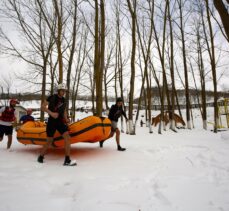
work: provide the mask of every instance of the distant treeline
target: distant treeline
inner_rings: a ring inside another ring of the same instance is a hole
[[[41,94],[27,93],[6,93],[1,93],[0,95],[0,99],[6,99],[15,98],[19,100],[20,101],[24,101],[41,100]],[[201,90],[189,89],[190,97],[193,105],[194,103],[195,105],[196,100],[199,95],[200,98],[201,94]],[[154,102],[154,100],[159,98],[159,91],[157,87],[153,87],[152,90],[153,95],[152,99]],[[218,91],[218,99],[223,98],[229,98],[229,92]],[[210,100],[211,98],[213,103],[214,92],[209,90],[210,91],[206,91],[206,98],[208,99],[208,103],[212,101]],[[77,100],[91,101],[91,96],[86,95],[82,96],[78,95],[80,96],[77,96]],[[185,97],[185,90],[183,89],[178,89],[177,91],[177,95],[181,98]],[[115,103],[115,98],[113,97],[108,97],[109,101],[114,101]],[[138,102],[138,98],[134,98],[134,103],[136,103]]]
[[[194,99],[198,97],[200,98],[201,94],[201,91],[203,90],[197,89],[199,90],[193,89],[189,89],[189,93],[191,100],[192,98]],[[217,92],[218,96],[217,95],[218,99],[223,98],[229,98],[229,92],[223,91],[219,91]],[[206,98],[208,99],[212,99],[214,96],[214,92],[210,90],[206,90],[205,92],[206,94]],[[179,98],[185,97],[185,90],[183,89],[177,89],[176,91]],[[159,97],[159,91],[157,87],[153,87],[152,90],[153,96],[158,97]],[[173,93],[171,92],[173,91],[169,90],[169,94]],[[213,100],[212,101],[213,103]]]

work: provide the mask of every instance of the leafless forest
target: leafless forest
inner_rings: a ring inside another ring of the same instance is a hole
[[[196,90],[196,94],[203,121],[203,129],[207,128],[206,92],[210,88],[214,93],[213,103],[214,107],[214,132],[217,132],[218,116],[217,104],[219,89],[222,85],[222,80],[228,76],[229,64],[228,60],[229,52],[229,0],[167,0],[163,1],[155,0],[65,0],[1,0],[0,5],[0,21],[0,52],[1,56],[13,57],[27,64],[27,68],[23,74],[16,74],[17,79],[33,87],[33,92],[41,94],[41,102],[45,99],[48,93],[54,93],[56,84],[64,82],[69,90],[65,98],[72,101],[71,112],[75,113],[77,96],[84,94],[90,96],[93,105],[92,109],[95,115],[101,116],[103,109],[108,108],[108,96],[124,98],[127,107],[129,122],[129,133],[134,134],[135,124],[138,120],[139,112],[133,117],[134,102],[137,98],[138,109],[143,103],[146,110],[147,120],[151,119],[151,111],[154,104],[153,96],[158,95],[161,112],[161,121],[164,121],[164,113],[169,110],[170,128],[175,131],[174,110],[179,108],[177,89],[185,89],[186,116],[184,118],[188,129],[192,129],[191,120],[191,105],[190,90]],[[0,93],[9,93],[13,78],[9,77],[0,77]],[[7,24],[13,27],[8,31]],[[149,125],[149,133],[153,129]],[[158,127],[161,133],[162,127]],[[42,119],[44,114],[40,113]]]

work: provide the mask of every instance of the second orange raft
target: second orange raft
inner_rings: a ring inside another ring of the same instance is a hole
[[[103,117],[89,116],[77,122],[75,122],[69,125],[69,133],[71,137],[71,143],[84,142],[98,142],[104,140],[108,138],[111,130],[111,123],[109,119]],[[17,132],[17,138],[20,143],[27,145],[27,144],[42,145],[46,144],[46,124],[43,122],[36,121],[34,122],[28,122],[21,126]],[[58,147],[64,147],[64,140],[60,133],[57,130],[54,136],[53,146]]]

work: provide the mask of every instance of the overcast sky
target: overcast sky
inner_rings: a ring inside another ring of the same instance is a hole
[[[23,62],[12,57],[8,58],[4,55],[0,54],[0,83],[4,84],[4,80],[11,77],[12,79],[12,86],[11,91],[14,92],[24,92],[29,90],[33,88],[30,85],[16,79],[15,74],[19,74],[23,75],[26,71],[28,71],[29,66]],[[224,66],[224,74],[221,78],[218,87],[219,91],[220,90],[227,88],[229,91],[229,64],[228,53],[222,53],[221,64],[219,64]],[[16,32],[15,27],[0,16],[0,23],[3,28],[6,32],[15,42],[19,44],[23,41],[19,38]],[[224,50],[228,50],[229,44],[218,33],[217,36],[217,43],[221,43],[223,46]],[[210,89],[213,87],[212,82],[208,83],[207,84],[207,88]],[[137,87],[139,83],[136,82]],[[136,81],[138,81],[137,78]],[[220,55],[215,55],[218,56]],[[138,89],[140,88],[139,86]]]

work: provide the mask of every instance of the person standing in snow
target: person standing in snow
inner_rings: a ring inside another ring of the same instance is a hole
[[[46,129],[47,137],[47,144],[43,145],[43,147],[39,156],[37,160],[39,163],[43,163],[44,157],[48,148],[52,144],[54,135],[56,130],[61,134],[65,141],[65,157],[64,164],[62,165],[69,166],[76,165],[75,161],[71,161],[70,158],[70,137],[68,132],[68,128],[67,124],[69,121],[68,116],[67,118],[66,104],[64,96],[66,91],[66,88],[64,84],[59,84],[57,87],[57,94],[52,95],[47,98],[47,99],[42,105],[41,109],[49,114],[49,116]]]
[[[34,117],[32,115],[32,111],[33,113],[32,109],[29,108],[29,110],[28,108],[26,112],[28,113],[25,115],[24,115],[21,117],[19,122],[22,124],[23,124],[29,121],[34,121]]]
[[[122,98],[117,98],[116,103],[117,104],[112,105],[109,111],[108,117],[111,121],[111,132],[108,138],[113,137],[114,133],[116,133],[116,137],[117,149],[119,151],[124,151],[127,149],[120,146],[120,131],[117,125],[118,123],[118,119],[123,115],[125,118],[127,122],[128,120],[126,114],[123,109],[123,102]],[[101,141],[100,143],[100,147],[103,147],[103,142],[105,141]]]
[[[0,141],[4,140],[3,139],[4,134],[9,137],[8,138],[7,149],[10,149],[12,142],[13,126],[13,122],[16,122],[15,109],[16,104],[19,104],[19,101],[16,99],[11,99],[9,102],[9,106],[3,107],[0,110]]]

